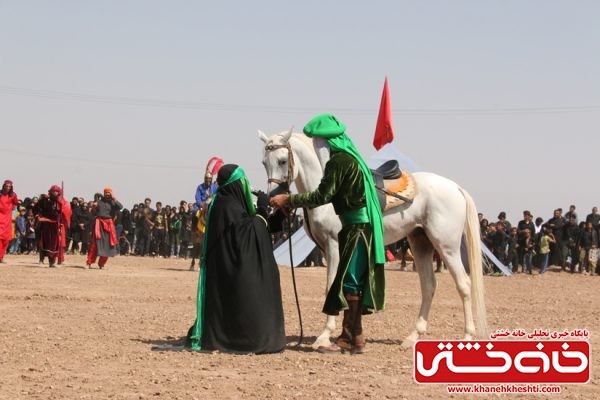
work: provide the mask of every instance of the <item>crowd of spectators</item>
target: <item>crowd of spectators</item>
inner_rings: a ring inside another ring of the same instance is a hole
[[[190,243],[193,205],[183,201],[177,206],[167,206],[163,207],[161,202],[155,202],[155,208],[151,208],[151,201],[148,197],[143,203],[135,204],[130,210],[126,208],[117,214],[115,223],[119,245],[120,254],[133,254],[143,256],[159,256],[163,257],[178,256],[187,257]],[[93,200],[86,201],[83,197],[73,197],[70,203],[72,212],[69,228],[66,233],[67,239],[66,254],[87,254],[91,241],[96,202],[102,194],[96,194]],[[9,245],[9,253],[23,253],[28,254],[37,252],[37,240],[39,236],[37,218],[37,204],[39,197],[21,199],[14,213],[14,238]]]
[[[159,201],[153,204],[149,197],[142,202],[134,205],[130,208],[125,208],[116,214],[115,223],[120,255],[128,255],[157,257],[197,258],[195,247],[202,243],[202,236],[199,231],[202,227],[204,215],[202,207],[196,206],[194,202],[180,201],[178,206],[172,205],[164,205]],[[37,221],[37,204],[39,197],[21,199],[13,214],[14,234],[8,250],[9,254],[37,254],[37,239],[39,239],[39,225]],[[65,250],[67,254],[87,254],[92,236],[96,202],[101,195],[96,193],[94,200],[87,201],[81,197],[73,197],[71,201],[72,217],[66,234],[67,242]],[[287,220],[284,224],[284,231],[273,234],[272,239],[275,247],[287,240]],[[302,218],[296,216],[292,223],[292,233],[302,226]]]
[[[511,268],[513,272],[519,272],[532,274],[534,268],[538,268],[541,274],[545,273],[549,266],[556,266],[563,270],[591,275],[598,275],[598,270],[600,226],[600,215],[596,206],[585,218],[579,218],[575,205],[571,205],[568,212],[564,214],[561,208],[554,210],[553,216],[546,221],[540,217],[535,218],[529,210],[523,211],[523,218],[515,226],[507,220],[505,212],[500,212],[496,222],[491,222],[480,213],[481,239],[499,261]]]
[[[545,221],[540,217],[534,218],[531,212],[524,210],[522,219],[515,225],[508,221],[505,212],[500,212],[495,222],[491,222],[479,213],[482,241],[500,262],[517,272],[532,274],[535,267],[543,274],[553,265],[567,271],[593,275],[598,274],[600,226],[600,215],[596,206],[583,220],[579,218],[575,206],[571,205],[564,215],[561,208],[555,209],[552,217]],[[198,209],[194,202],[180,201],[178,205],[164,205],[159,201],[153,204],[149,197],[142,202],[120,211],[115,219],[120,254],[138,256],[192,258],[192,267],[201,250],[202,236],[199,231],[203,222],[202,208]],[[72,215],[69,228],[66,233],[67,241],[65,250],[67,254],[87,254],[91,240],[96,202],[101,195],[96,193],[93,200],[87,201],[79,196],[71,199]],[[13,214],[14,228],[14,239],[9,243],[8,253],[19,254],[36,253],[39,234],[36,206],[39,197],[21,199]],[[405,256],[409,247],[405,240],[389,248],[405,267]],[[318,250],[307,259],[304,265],[323,265],[323,254]],[[272,236],[274,248],[286,240],[288,231],[287,226],[283,231]],[[296,217],[292,223],[292,232],[302,226],[302,218]],[[437,271],[441,269],[441,261],[437,260]]]
[[[176,257],[189,258],[192,247],[192,234],[195,216],[194,204],[182,200],[178,206],[170,205],[163,206],[162,202],[158,201],[153,206],[150,198],[146,198],[142,203],[132,205],[131,209],[126,208],[117,213],[115,223],[119,245],[120,255],[131,255],[161,257]],[[66,254],[87,254],[91,240],[96,203],[101,194],[96,194],[93,200],[87,201],[81,197],[73,197],[70,203],[72,211],[72,215],[69,228],[66,233],[67,239]],[[28,254],[37,252],[36,237],[39,237],[37,221],[37,204],[39,197],[21,199],[14,213],[14,237],[9,246],[9,253],[23,253]]]

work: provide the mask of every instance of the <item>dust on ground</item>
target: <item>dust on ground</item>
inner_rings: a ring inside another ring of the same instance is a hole
[[[0,399],[197,399],[296,398],[300,399],[373,398],[407,399],[472,398],[465,395],[449,395],[444,385],[418,385],[413,381],[413,352],[401,349],[400,343],[413,327],[420,303],[419,276],[413,272],[400,272],[395,264],[387,268],[387,311],[366,317],[364,322],[368,353],[361,355],[323,355],[312,351],[310,344],[321,331],[325,319],[320,311],[323,303],[326,272],[324,268],[298,268],[296,272],[306,339],[301,347],[294,346],[299,330],[289,267],[280,267],[288,346],[283,353],[261,356],[162,351],[152,350],[158,346],[178,343],[194,321],[198,272],[188,272],[189,260],[128,257],[111,258],[105,270],[84,269],[85,262],[82,256],[67,256],[66,264],[60,270],[38,265],[36,256],[8,256],[0,268]],[[531,331],[537,328],[558,330],[584,328],[590,331],[592,348],[596,346],[600,337],[600,313],[598,309],[600,278],[570,274],[553,270],[542,276],[484,277],[490,330],[521,328]],[[461,339],[463,331],[462,306],[450,274],[440,272],[426,339]],[[582,399],[600,398],[593,372],[598,363],[592,355],[592,379],[587,385],[563,385],[561,394],[551,398]],[[530,398],[534,396],[502,395],[498,398]]]

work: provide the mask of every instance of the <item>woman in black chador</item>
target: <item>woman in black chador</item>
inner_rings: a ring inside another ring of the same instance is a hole
[[[214,350],[237,353],[270,353],[282,351],[286,343],[278,266],[274,259],[267,219],[267,196],[263,192],[258,196],[257,210],[253,203],[248,180],[242,168],[229,164],[219,170],[217,181],[219,187],[209,207],[198,288],[197,307],[197,317],[187,336],[187,343],[194,350]]]

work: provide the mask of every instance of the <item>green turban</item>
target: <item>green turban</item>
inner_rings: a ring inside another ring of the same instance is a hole
[[[346,126],[339,121],[336,117],[330,114],[322,114],[315,117],[304,126],[303,133],[310,137],[333,138],[345,133]]]

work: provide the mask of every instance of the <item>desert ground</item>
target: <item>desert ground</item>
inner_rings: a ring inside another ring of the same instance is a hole
[[[289,267],[280,267],[288,346],[283,353],[258,356],[164,350],[165,345],[178,345],[194,320],[198,272],[189,272],[187,260],[128,257],[113,257],[104,270],[86,270],[83,256],[68,256],[64,267],[53,269],[38,265],[35,255],[9,256],[0,269],[0,399],[7,399],[289,399],[383,398],[398,399],[483,398],[457,394],[449,395],[445,385],[418,385],[413,381],[413,351],[401,349],[401,340],[411,330],[417,315],[420,298],[418,275],[411,271],[402,273],[396,264],[387,265],[387,306],[386,311],[365,317],[368,353],[361,355],[323,355],[311,350],[310,344],[321,331],[325,319],[320,311],[324,298],[325,268],[298,268],[296,272],[306,338],[300,347],[295,346],[299,330]],[[532,331],[537,328],[558,330],[584,328],[590,332],[592,348],[596,348],[600,337],[600,277],[572,275],[555,269],[542,276],[518,274],[512,277],[485,277],[489,330],[521,328]],[[461,339],[463,330],[462,306],[449,273],[438,273],[438,286],[431,313],[427,339]],[[593,372],[599,361],[592,356],[592,380],[586,385],[562,385],[562,393],[550,398],[581,399],[600,398],[598,381]],[[500,395],[495,398],[531,398],[535,396]]]

